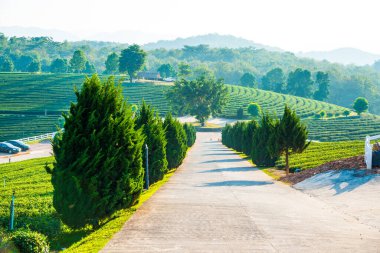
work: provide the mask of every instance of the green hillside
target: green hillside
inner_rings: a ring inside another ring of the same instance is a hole
[[[83,81],[84,75],[80,74],[14,74],[0,73],[0,141],[8,139],[20,138],[55,131],[62,111],[67,111],[71,102],[75,101],[74,86],[80,86]],[[256,102],[261,105],[263,111],[275,112],[281,116],[285,102],[291,106],[309,125],[310,138],[322,141],[329,141],[362,139],[366,135],[378,134],[377,127],[380,121],[377,117],[356,118],[352,117],[345,118],[341,117],[328,119],[314,119],[313,116],[323,110],[329,113],[342,113],[346,108],[331,104],[309,99],[239,86],[227,85],[231,99],[219,117],[235,118],[237,109],[241,107],[245,108],[251,102]],[[171,86],[167,84],[155,84],[150,82],[142,83],[131,83],[122,82],[123,93],[130,103],[139,104],[142,99],[156,107],[162,116],[170,110],[170,106],[165,96],[165,91]],[[247,112],[245,111],[246,118],[248,118]]]

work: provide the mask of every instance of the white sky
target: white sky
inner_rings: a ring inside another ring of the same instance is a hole
[[[209,33],[231,34],[249,39],[259,43],[282,48],[286,50],[295,51],[328,50],[343,47],[353,47],[375,53],[380,53],[380,0],[206,0],[91,0],[0,0],[0,26],[13,26],[36,27],[62,30],[75,34],[81,38],[90,34],[121,31],[136,31],[145,33],[140,40],[146,42],[154,38],[169,39]]]

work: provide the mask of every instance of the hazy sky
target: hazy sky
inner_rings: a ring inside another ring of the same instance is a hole
[[[0,26],[17,26],[36,27],[63,30],[74,34],[81,38],[99,33],[122,31],[136,31],[141,33],[138,43],[159,39],[169,39],[209,33],[231,34],[249,39],[259,43],[275,46],[292,51],[328,50],[341,47],[353,47],[380,54],[380,0],[374,0],[229,0],[189,0],[185,1],[177,0],[91,0],[0,0]]]

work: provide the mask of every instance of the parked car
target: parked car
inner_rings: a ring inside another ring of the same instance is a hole
[[[22,151],[26,151],[30,149],[30,146],[21,141],[15,140],[9,140],[11,141],[6,141],[6,143],[9,143],[14,146],[17,147],[21,148]]]
[[[13,146],[13,145],[8,143],[2,142],[0,144],[0,152],[6,153],[13,154],[17,153],[21,151],[21,148]]]

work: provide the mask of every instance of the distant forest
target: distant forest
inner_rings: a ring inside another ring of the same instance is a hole
[[[157,71],[163,65],[169,64],[173,69],[173,76],[184,63],[190,65],[191,69],[190,79],[202,73],[213,75],[217,78],[223,78],[226,84],[242,84],[243,76],[248,73],[254,77],[254,85],[259,88],[269,89],[265,83],[269,81],[267,73],[274,69],[279,68],[283,71],[285,77],[299,68],[310,71],[312,80],[317,80],[317,76],[320,71],[328,74],[329,82],[329,95],[325,101],[351,108],[356,97],[364,97],[369,100],[369,112],[380,114],[380,73],[377,66],[361,66],[336,64],[325,61],[318,61],[306,58],[300,58],[289,52],[271,51],[251,47],[241,48],[212,48],[200,42],[199,46],[185,46],[180,49],[158,49],[148,50],[144,71]],[[75,72],[70,69],[70,62],[73,58],[74,52],[80,50],[84,54],[77,57],[85,58],[86,64],[82,71],[89,74],[95,71],[99,73],[105,73],[107,57],[113,53],[118,54],[129,45],[119,43],[90,41],[68,42],[57,42],[47,37],[26,38],[22,37],[7,37],[0,33],[0,72]],[[312,93],[317,91],[318,87],[316,81],[311,85]],[[286,89],[276,91],[286,93]]]

